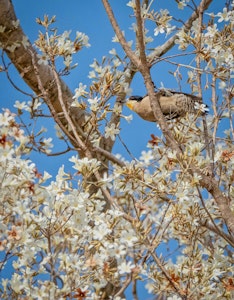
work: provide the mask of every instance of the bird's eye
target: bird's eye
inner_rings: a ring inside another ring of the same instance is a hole
[[[142,100],[144,98],[140,96],[131,96],[129,99],[129,100],[133,100],[138,102]]]

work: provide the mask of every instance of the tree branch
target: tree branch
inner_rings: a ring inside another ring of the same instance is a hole
[[[139,59],[131,49],[126,40],[117,22],[108,0],[102,0],[104,7],[109,18],[111,24],[119,41],[125,52],[129,58],[135,66],[135,67],[139,68]]]

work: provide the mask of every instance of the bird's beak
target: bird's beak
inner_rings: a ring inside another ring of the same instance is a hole
[[[129,100],[126,102],[126,106],[131,110],[133,110],[134,102],[136,101]]]

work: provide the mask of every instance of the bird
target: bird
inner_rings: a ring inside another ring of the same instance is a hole
[[[204,114],[208,110],[206,105],[202,103],[202,98],[197,96],[185,93],[164,89],[155,92],[155,96],[158,97],[159,103],[163,114],[167,120],[171,120],[176,118],[183,117],[188,113],[191,114]],[[151,107],[151,103],[148,94],[143,97],[141,96],[131,96],[126,103],[127,107],[138,114],[142,118],[147,121],[156,122],[156,119],[153,111]]]

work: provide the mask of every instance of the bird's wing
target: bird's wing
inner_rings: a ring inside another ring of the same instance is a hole
[[[170,90],[170,93],[161,93],[160,91],[161,94],[159,98],[160,105],[162,109],[163,114],[165,115],[167,119],[172,119],[177,117],[181,117],[186,115],[186,113],[194,113],[197,111],[196,107],[196,103],[201,104],[203,100],[199,97],[189,94],[185,93],[171,92]]]
[[[179,116],[178,111],[177,98],[175,95],[169,96],[167,96],[159,95],[159,101],[161,109],[165,117],[169,120],[175,118]]]

